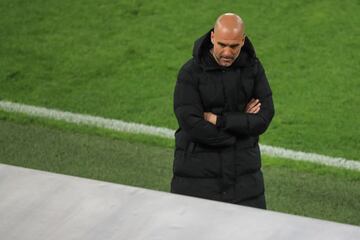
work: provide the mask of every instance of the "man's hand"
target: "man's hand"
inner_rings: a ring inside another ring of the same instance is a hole
[[[245,108],[245,112],[247,113],[251,113],[255,114],[259,112],[260,110],[261,103],[260,103],[259,99],[256,99],[252,98]]]
[[[217,115],[212,113],[213,112],[204,112],[204,119],[209,122],[213,124],[214,125],[216,125],[217,117]]]

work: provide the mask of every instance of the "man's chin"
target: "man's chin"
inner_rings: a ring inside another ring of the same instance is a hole
[[[233,61],[222,61],[221,60],[220,65],[224,67],[228,67],[232,65],[233,63]]]

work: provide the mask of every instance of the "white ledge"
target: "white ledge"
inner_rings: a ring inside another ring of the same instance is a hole
[[[48,240],[81,239],[91,240],[100,239],[151,240],[194,239],[198,240],[227,239],[274,239],[278,240],[287,239],[295,240],[300,239],[324,239],[328,240],[337,239],[351,240],[360,239],[360,227],[275,212],[180,195],[99,181],[0,164],[0,235],[2,240],[37,240],[44,239]]]

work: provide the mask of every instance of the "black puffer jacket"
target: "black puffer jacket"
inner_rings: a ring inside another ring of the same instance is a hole
[[[274,108],[272,98],[272,93],[263,68],[256,56],[254,49],[249,39],[247,38],[239,56],[230,67],[220,67],[209,51],[212,46],[209,32],[195,42],[193,52],[193,58],[183,65],[179,72],[174,94],[174,111],[179,124],[179,127],[175,134],[176,146],[174,155],[173,176],[171,183],[171,192],[181,194],[251,206],[265,208],[264,189],[260,153],[258,142],[260,134],[264,133],[268,127],[274,115]],[[259,98],[261,103],[261,110],[256,114],[244,113],[244,108],[251,98]],[[204,120],[202,112],[213,112],[219,116],[216,126]]]

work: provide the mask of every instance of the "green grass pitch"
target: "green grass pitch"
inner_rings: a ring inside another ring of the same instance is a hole
[[[74,1],[36,0],[27,2],[16,0],[0,0],[0,99],[23,103],[176,129],[177,125],[172,109],[172,95],[178,69],[190,57],[194,40],[211,28],[217,16],[224,12],[235,12],[242,16],[246,24],[246,33],[254,44],[258,55],[264,65],[273,91],[276,114],[271,126],[261,138],[261,143],[303,151],[360,160],[359,96],[360,82],[359,60],[360,40],[359,16],[360,6],[356,0],[335,1],[225,1],[111,1]],[[173,142],[158,138],[120,133],[0,112],[0,162],[167,191],[171,169]],[[264,171],[267,187],[267,197],[270,209],[360,225],[360,207],[358,202],[360,189],[360,174],[356,172],[272,158],[264,156]]]

